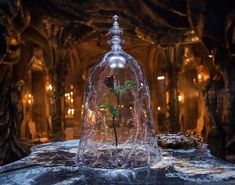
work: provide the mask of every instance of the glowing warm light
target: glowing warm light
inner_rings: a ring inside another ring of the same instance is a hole
[[[134,108],[130,107],[128,108],[131,110]]]
[[[179,102],[183,102],[183,96],[182,95],[178,95],[178,100]]]
[[[52,84],[48,83],[47,82],[46,89],[47,92],[52,92],[53,89]]]
[[[165,78],[165,76],[159,76],[158,75],[157,80],[164,80]]]
[[[209,79],[209,75],[207,71],[205,70],[203,66],[199,66],[198,70],[197,81],[194,82],[200,84],[201,84],[205,82]]]
[[[198,36],[194,36],[193,38],[192,36],[192,41],[199,41],[199,37]]]
[[[211,54],[208,55],[209,58],[213,58],[213,55]]]
[[[74,108],[70,108],[67,110],[67,114],[66,117],[69,118],[73,118],[75,112]]]
[[[70,93],[66,93],[65,95],[66,97],[70,97]]]
[[[74,110],[69,108],[67,113],[69,114],[67,115],[73,115],[74,111]]]
[[[96,121],[94,112],[90,110],[88,110],[88,119],[90,123],[95,123],[95,121]]]
[[[159,107],[158,105],[157,110],[160,111],[161,109],[160,105]]]
[[[30,105],[32,104],[32,100],[30,98],[28,101],[29,106]]]
[[[74,117],[75,109],[74,110],[74,106],[73,102],[74,104],[74,99],[73,97],[74,93],[72,89],[73,89],[73,85],[70,85],[70,87],[71,91],[64,94],[65,100],[65,106],[67,110],[66,117],[66,118],[71,119]]]
[[[198,80],[201,80],[202,79],[202,75],[200,74],[198,74]]]
[[[27,104],[29,105],[27,106],[32,106],[32,105],[34,102],[32,94],[28,93],[24,95],[24,99],[23,102]]]
[[[147,118],[147,114],[145,110],[144,113],[144,117]]]
[[[48,90],[52,90],[52,85],[50,83],[48,86]]]
[[[17,45],[17,40],[15,38],[11,38],[9,43],[12,45]]]
[[[83,111],[84,105],[82,103],[82,105],[81,108],[82,106],[81,113],[82,117],[83,115],[83,113],[84,109]]]
[[[170,96],[168,90],[165,94],[166,98],[166,103],[167,105],[170,101]]]

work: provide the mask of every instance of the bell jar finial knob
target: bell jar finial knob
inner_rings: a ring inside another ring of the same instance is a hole
[[[121,44],[125,43],[124,42],[121,38],[121,36],[123,32],[122,28],[119,27],[119,25],[118,20],[120,18],[116,15],[115,15],[112,17],[113,21],[113,26],[114,27],[110,28],[109,33],[112,37],[110,41],[108,43],[111,45],[112,51],[118,51],[122,49]]]

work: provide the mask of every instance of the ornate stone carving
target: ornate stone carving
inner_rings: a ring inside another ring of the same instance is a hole
[[[0,123],[0,164],[8,163],[23,157],[29,153],[20,143],[19,138],[19,131],[23,116],[22,99],[21,94],[24,84],[23,80],[18,82],[14,80],[14,75],[12,71],[13,65],[19,62],[20,56],[20,35],[24,29],[28,26],[30,18],[28,13],[24,12],[22,7],[20,1],[0,1],[0,5],[4,8],[0,12],[3,15],[0,20],[0,34],[1,40],[0,51],[1,49],[0,58],[0,68],[1,72],[0,77]]]

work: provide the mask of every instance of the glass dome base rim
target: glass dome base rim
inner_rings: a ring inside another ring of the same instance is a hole
[[[158,160],[157,160],[151,164],[146,165],[141,167],[135,167],[119,168],[110,168],[94,167],[90,166],[85,164],[81,162],[76,161],[78,160],[75,161],[78,166],[79,167],[83,169],[91,170],[104,171],[119,171],[134,170],[142,170],[151,169],[151,168],[155,162],[158,162],[162,160],[160,159]]]

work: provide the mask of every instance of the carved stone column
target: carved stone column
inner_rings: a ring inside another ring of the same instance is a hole
[[[42,22],[43,24],[43,30],[48,39],[50,60],[47,63],[47,67],[49,70],[49,74],[51,82],[52,88],[52,118],[50,138],[53,142],[54,141],[64,140],[64,124],[65,120],[64,105],[65,82],[65,78],[67,71],[67,66],[69,58],[69,49],[71,46],[71,40],[70,31],[66,29],[69,21],[64,21],[54,18],[45,17]]]
[[[169,97],[168,108],[168,128],[170,133],[176,133],[180,132],[179,112],[178,90],[178,83],[179,69],[179,65],[177,61],[178,57],[178,46],[174,46],[176,47],[168,47],[166,50],[166,52],[169,58],[169,61],[167,65],[167,89]]]
[[[60,55],[59,56],[59,62],[51,69],[50,70],[50,76],[53,89],[52,92],[52,127],[50,139],[53,141],[63,140],[64,136],[64,102],[65,84],[65,80],[66,70],[64,64],[64,57]],[[59,51],[63,53],[66,51]]]
[[[231,162],[235,163],[235,72],[234,74],[235,68],[234,63],[234,59],[225,57],[225,66],[223,70],[222,68],[222,73],[224,80],[224,93],[222,97],[223,97],[223,106],[224,104],[223,111],[221,117],[222,122],[220,124],[223,129],[223,130],[226,134],[224,138],[225,140],[225,146],[224,144],[225,150],[225,159]]]

